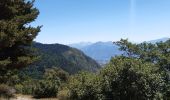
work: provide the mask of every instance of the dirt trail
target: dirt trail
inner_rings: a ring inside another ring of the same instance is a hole
[[[10,99],[11,100],[59,100],[56,98],[49,98],[37,99],[31,97],[33,96],[25,95],[16,95],[16,98]]]

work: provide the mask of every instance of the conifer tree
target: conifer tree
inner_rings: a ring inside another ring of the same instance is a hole
[[[36,19],[39,14],[39,13],[38,9],[33,6],[34,2],[34,0],[33,1],[27,0],[0,0],[0,71],[13,69],[18,68],[16,69],[25,67],[33,62],[36,58],[34,55],[31,45],[33,40],[37,35],[40,30],[41,26],[35,27],[33,27],[29,24],[32,22]]]

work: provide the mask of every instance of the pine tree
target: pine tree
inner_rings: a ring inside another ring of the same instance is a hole
[[[21,68],[27,66],[27,65],[32,63],[36,57],[34,56],[32,51],[31,48],[31,44],[33,40],[37,35],[40,30],[41,26],[35,27],[30,26],[30,23],[36,19],[39,14],[39,13],[38,9],[34,8],[33,3],[34,5],[34,0],[33,1],[27,0],[0,0],[0,45],[0,69],[6,69]]]

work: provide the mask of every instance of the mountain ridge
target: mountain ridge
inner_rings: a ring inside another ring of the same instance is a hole
[[[82,51],[87,55],[94,59],[99,63],[101,64],[105,64],[109,62],[111,57],[113,57],[117,55],[121,55],[123,52],[120,51],[118,46],[112,43],[114,42],[111,41],[106,42],[98,41],[100,42],[92,43],[89,45],[85,45],[81,46],[81,43],[78,44],[77,42],[76,45],[68,45],[74,47]],[[147,41],[144,42],[150,43],[154,43],[163,41],[164,42],[170,38],[167,37],[162,38],[158,39]]]

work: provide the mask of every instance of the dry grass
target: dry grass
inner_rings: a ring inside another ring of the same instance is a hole
[[[68,100],[68,90],[64,89],[66,90],[63,90],[59,91],[58,96],[57,96],[59,100]]]

